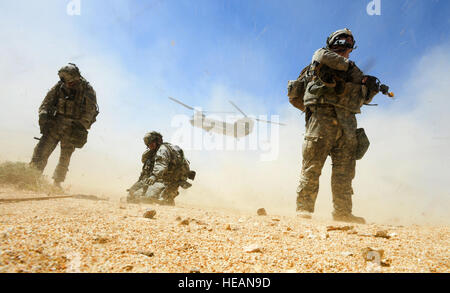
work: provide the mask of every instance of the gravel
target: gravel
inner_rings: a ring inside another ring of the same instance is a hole
[[[96,201],[77,199],[57,199],[44,201],[34,201],[0,204],[0,272],[149,272],[188,273],[193,271],[205,273],[214,272],[250,273],[255,272],[387,272],[450,272],[449,226],[403,226],[372,224],[347,226],[337,222],[300,219],[294,216],[272,215],[277,218],[262,217],[255,214],[244,214],[221,209],[205,208],[183,205],[173,207],[131,204],[125,205],[118,200]],[[159,216],[152,220],[141,217],[151,207]],[[1,193],[9,198],[30,196],[9,191]],[[383,251],[379,261],[370,251]]]

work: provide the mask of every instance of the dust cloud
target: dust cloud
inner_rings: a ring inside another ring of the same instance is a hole
[[[357,163],[357,173],[354,182],[354,214],[366,217],[368,221],[392,223],[450,224],[449,209],[450,192],[448,181],[450,136],[448,106],[450,56],[448,46],[442,46],[431,51],[418,62],[409,82],[403,85],[394,101],[381,107],[363,108],[363,115],[358,115],[359,127],[364,127],[371,141],[371,146],[365,158]],[[214,151],[186,150],[186,156],[190,159],[192,168],[198,172],[193,188],[182,192],[177,200],[182,204],[220,208],[254,213],[257,208],[264,207],[271,214],[295,215],[296,190],[301,169],[301,147],[304,129],[304,117],[286,102],[277,109],[282,121],[288,125],[279,129],[279,137],[272,137],[279,148],[276,160],[261,161],[262,151]],[[145,149],[142,138],[146,131],[159,130],[169,139],[174,132],[167,117],[161,115],[146,125],[133,120],[133,107],[126,107],[129,97],[140,91],[137,87],[130,93],[134,78],[111,56],[84,56],[81,68],[97,91],[101,112],[90,133],[87,145],[74,153],[65,185],[73,192],[94,193],[115,198],[126,196],[125,190],[138,178],[141,167],[140,158]],[[0,74],[2,85],[0,92],[2,107],[0,111],[0,161],[29,161],[36,141],[32,138],[39,135],[37,123],[37,109],[46,92],[56,81],[56,70],[67,62],[67,57],[84,51],[76,46],[71,52],[57,55],[47,54],[40,60],[25,64],[22,60],[29,60],[34,54],[25,50],[13,52],[14,58],[2,59]],[[329,219],[332,210],[330,180],[331,163],[327,160],[321,178],[321,185],[316,207],[317,218]],[[238,103],[250,113],[268,113],[256,97],[248,94]],[[56,164],[59,152],[58,148],[53,154],[45,171],[50,178]],[[0,56],[9,56],[14,47],[28,48],[16,40],[14,46],[0,48]],[[222,91],[211,90],[213,97],[209,106],[214,106],[214,101],[229,99]],[[387,98],[378,95],[376,101]],[[280,89],[280,95],[284,97],[284,89]],[[43,53],[44,48],[33,48]],[[144,106],[136,103],[135,108]],[[101,68],[108,68],[107,73]]]
[[[374,101],[384,105],[384,107],[364,107],[362,115],[358,115],[359,127],[364,127],[371,141],[370,149],[364,158],[357,162],[357,172],[353,185],[355,193],[353,200],[354,214],[366,217],[368,221],[396,224],[450,224],[449,210],[450,196],[448,177],[450,173],[449,155],[450,137],[448,106],[450,56],[447,46],[433,49],[417,63],[409,81],[404,84],[393,101],[380,101],[386,96],[378,95]],[[256,155],[242,152],[206,153],[194,154],[192,161],[199,174],[198,179],[193,188],[180,197],[180,201],[254,212],[260,207],[264,207],[271,213],[294,214],[295,210],[296,189],[301,167],[301,146],[304,129],[304,117],[289,105],[284,105],[280,109],[281,117],[289,126],[280,128],[278,160],[263,163]],[[324,167],[320,182],[320,189],[316,206],[316,217],[329,219],[332,210],[331,193],[331,163],[329,158]]]

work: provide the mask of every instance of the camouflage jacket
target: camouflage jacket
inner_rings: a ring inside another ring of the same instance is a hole
[[[81,78],[81,82],[76,90],[68,90],[60,80],[54,87],[50,89],[43,101],[39,109],[39,115],[44,114],[50,114],[51,116],[55,116],[59,115],[79,122],[85,129],[90,129],[91,125],[96,121],[96,117],[98,114],[98,108],[95,91],[89,83],[83,78]]]
[[[364,75],[362,71],[348,59],[339,55],[332,51],[324,48],[322,48],[316,51],[312,59],[312,63],[319,64],[323,70],[328,69],[328,71],[333,72],[334,80],[326,82],[336,82],[335,86],[331,86],[319,78],[315,77],[308,83],[304,98],[304,102],[305,106],[321,104],[329,104],[354,114],[359,113],[362,105],[370,103],[373,98],[378,92],[370,91],[362,82]]]

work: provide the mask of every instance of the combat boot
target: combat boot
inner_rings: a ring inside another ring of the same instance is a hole
[[[130,195],[126,197],[126,202],[129,203],[139,203],[140,201],[139,199],[133,196],[130,196]]]
[[[170,206],[175,206],[175,202],[173,198],[170,198],[162,200],[158,203],[161,205]]]
[[[144,197],[140,197],[140,203],[151,204],[159,204],[159,199],[158,199],[154,197],[150,197],[146,196]]]
[[[312,213],[308,211],[304,210],[297,210],[296,215],[301,218],[306,219],[312,219]]]
[[[56,193],[64,194],[64,190],[61,184],[61,182],[55,181],[54,180],[53,188]]]
[[[333,213],[333,220],[343,222],[354,223],[361,224],[365,224],[366,222],[364,218],[355,216],[352,214],[351,213],[347,214],[337,213]]]

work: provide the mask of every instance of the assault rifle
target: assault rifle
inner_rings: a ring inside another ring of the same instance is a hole
[[[313,63],[311,68],[313,76],[320,79],[326,86],[331,87],[337,87],[337,92],[339,92],[341,87],[342,87],[342,83],[349,82],[350,77],[347,72],[335,70],[325,65],[316,62]],[[394,96],[394,92],[389,92],[389,86],[382,84],[378,78],[374,76],[365,75],[366,82],[364,84],[372,91],[382,92],[381,93],[391,98],[395,97]]]
[[[389,92],[389,86],[385,85],[386,84],[381,84],[380,80],[376,77],[367,75],[364,77],[367,78],[366,82],[365,84],[371,89],[381,92],[382,94],[387,96],[391,98],[394,98],[394,94],[393,92]]]

